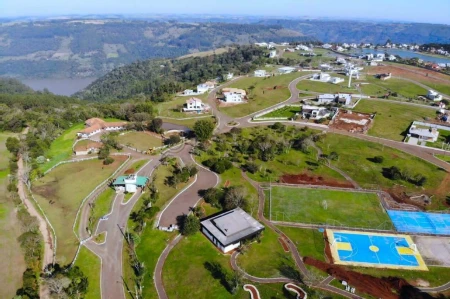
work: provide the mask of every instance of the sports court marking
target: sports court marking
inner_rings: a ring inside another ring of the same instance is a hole
[[[400,211],[394,210],[387,210],[388,214],[397,230],[401,232],[416,233],[422,233],[440,235],[450,235],[450,214],[429,213],[423,212]]]
[[[361,266],[383,268],[397,269],[420,270],[427,271],[428,269],[411,237],[403,235],[358,232],[341,230],[343,231],[329,230],[328,228],[326,231],[334,264],[356,266]]]

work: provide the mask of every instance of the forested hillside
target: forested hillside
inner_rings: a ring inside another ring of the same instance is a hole
[[[69,77],[97,77],[105,74],[116,67],[136,61],[152,58],[168,58],[181,56],[190,53],[214,49],[224,45],[253,43],[259,41],[272,41],[276,42],[308,39],[298,32],[285,29],[278,25],[203,23],[198,24],[192,23],[187,24],[170,21],[124,21],[116,20],[86,20],[40,21],[25,23],[19,23],[6,26],[0,25],[0,75],[24,78]]]
[[[102,101],[110,99],[124,99],[131,98],[138,95],[142,95],[147,99],[158,102],[167,100],[175,93],[183,90],[187,88],[193,88],[198,84],[206,80],[213,79],[221,76],[230,72],[236,75],[241,74],[245,74],[253,70],[269,61],[266,50],[255,46],[240,46],[221,54],[202,57],[193,57],[181,59],[165,60],[155,60],[139,61],[123,67],[116,69],[94,82],[83,91],[74,95],[82,99],[94,101]]]
[[[18,80],[10,78],[1,78],[0,76],[0,94],[6,93],[9,94],[33,93],[33,90]]]

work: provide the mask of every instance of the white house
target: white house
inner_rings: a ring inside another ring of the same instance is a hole
[[[338,77],[331,77],[330,81],[329,82],[333,84],[337,84],[345,81],[343,80],[345,79]]]
[[[239,103],[243,102],[246,96],[246,91],[242,89],[234,88],[223,88],[222,91],[224,98],[223,96],[223,101],[227,103]]]
[[[437,101],[435,102],[440,101],[442,100],[442,95],[441,95],[435,91],[431,90],[428,90],[427,97],[430,100]]]
[[[340,93],[336,94],[336,99],[337,103],[341,104],[342,105],[347,106],[351,104],[352,102],[352,95],[350,94],[345,94]]]
[[[340,57],[337,57],[336,59],[336,63],[341,64],[346,64],[347,62],[344,58]]]
[[[183,91],[183,95],[192,95],[196,94],[193,90],[187,89]]]
[[[333,69],[333,67],[328,64],[320,64],[319,67],[320,69],[328,71]]]
[[[317,74],[313,74],[313,77],[312,75],[311,80],[319,81],[324,82],[329,82],[331,78],[331,76],[329,74],[325,73],[315,73]]]
[[[229,72],[226,76],[226,80],[231,80],[234,76],[234,74]]]
[[[325,104],[338,103],[347,106],[351,104],[352,102],[352,95],[350,94],[343,94],[339,93],[337,94],[325,94],[319,95],[317,96],[318,104]]]
[[[302,117],[305,118],[314,119],[316,120],[329,117],[331,115],[331,111],[324,107],[312,106],[307,105],[303,105],[302,108]]]
[[[297,45],[296,49],[299,50],[306,51],[310,51],[312,50],[308,47],[304,45]]]
[[[183,108],[183,112],[203,112],[207,107],[203,104],[202,100],[194,97],[187,99]]]
[[[368,54],[367,53],[366,58],[368,60],[372,60],[374,58],[374,54],[370,54],[372,53]]]
[[[271,50],[269,53],[269,58],[274,58],[278,55],[277,54],[276,50]]]
[[[237,208],[233,210],[224,212],[212,217],[206,219],[201,222],[201,231],[218,249],[224,253],[228,252],[239,247],[242,241],[248,239],[257,235],[264,230],[264,226],[240,208]]]
[[[119,176],[112,184],[116,190],[117,191],[124,191],[130,193],[134,193],[136,192],[138,188],[144,188],[147,183],[149,179],[147,177],[139,176],[138,176],[134,174],[130,174],[132,175],[123,176]]]
[[[385,54],[383,53],[378,53],[377,55],[376,53],[376,58],[383,60],[385,59]]]
[[[203,83],[198,85],[197,86],[197,93],[202,94],[200,93],[204,93],[208,91],[209,91],[209,86]]]
[[[317,99],[319,104],[327,104],[334,103],[336,98],[336,96],[332,94],[321,94],[323,95],[318,95]]]
[[[262,47],[266,47],[269,45],[267,43],[263,42],[259,43],[255,43],[256,46]]]
[[[323,45],[322,44],[322,48],[326,49],[330,49],[332,46],[332,45],[327,43]]]
[[[285,52],[291,52],[291,53],[295,52],[295,49],[293,48],[287,48],[286,47]]]
[[[266,77],[266,71],[264,70],[255,70],[254,72],[254,76],[257,77]]]
[[[439,136],[439,130],[438,132],[436,128],[418,128],[414,125],[411,125],[410,129],[409,130],[409,134],[413,137],[417,138],[421,141],[433,142],[437,141],[437,140]]]
[[[345,48],[344,48],[340,46],[339,45],[336,49],[336,51],[341,52],[345,51]]]
[[[293,67],[282,67],[278,69],[278,72],[281,74],[288,74],[293,72],[297,69]]]
[[[387,60],[391,61],[395,61],[396,60],[396,56],[392,55],[389,55],[387,58]]]
[[[342,46],[344,48],[348,48],[351,46],[349,44],[345,43],[343,43]]]

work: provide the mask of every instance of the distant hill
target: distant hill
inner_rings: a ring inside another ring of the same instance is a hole
[[[128,21],[113,19],[111,20],[60,20],[27,22],[0,26],[0,75],[23,78],[76,77],[97,77],[105,74],[116,67],[140,60],[152,58],[165,58],[176,57],[200,51],[210,50],[224,45],[237,44],[245,44],[261,41],[275,41],[310,40],[299,32],[283,28],[279,25],[211,23],[179,23],[172,21]]]
[[[75,94],[78,98],[89,101],[101,101],[119,99],[128,99],[137,98],[159,102],[169,100],[175,93],[189,88],[193,88],[198,84],[224,75],[231,71],[235,75],[248,73],[272,59],[267,57],[268,50],[254,46],[238,46],[234,49],[230,49],[222,54],[197,57],[189,57],[182,59],[151,59],[144,61],[139,61],[123,67],[117,68],[95,81],[84,90]]]
[[[389,39],[395,43],[415,43],[419,44],[432,43],[450,43],[450,25],[414,23],[398,23],[376,22],[368,22],[344,20],[278,20],[272,19],[258,22],[258,24],[271,25],[278,25],[290,30],[294,30],[308,36],[313,37],[323,42],[340,42],[355,43],[368,42],[378,44],[383,44]]]
[[[18,80],[10,78],[1,78],[0,76],[0,94],[27,94],[34,93],[34,91],[29,87]]]

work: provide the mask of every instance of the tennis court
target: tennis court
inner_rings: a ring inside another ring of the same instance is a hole
[[[421,270],[427,271],[428,269],[412,240],[409,236],[388,234],[371,233],[344,231],[326,230],[334,264],[396,269]]]
[[[450,214],[429,213],[423,212],[402,211],[392,210],[387,210],[388,214],[394,224],[398,232],[418,233],[422,233],[440,235],[450,235]]]

